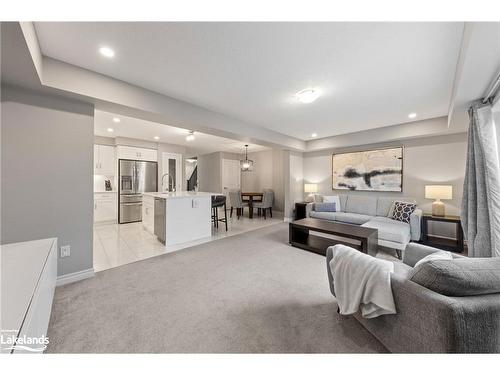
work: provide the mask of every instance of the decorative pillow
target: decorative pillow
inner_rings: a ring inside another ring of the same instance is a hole
[[[396,202],[411,203],[416,204],[416,202],[414,199],[410,198],[405,198],[398,200],[396,199],[392,202],[388,212],[387,217],[392,218],[394,211],[394,207]]]
[[[429,262],[435,260],[449,260],[453,259],[453,257],[451,253],[447,251],[440,250],[426,256],[420,260],[415,264],[414,268],[427,262]]]
[[[323,196],[320,194],[314,194],[314,200],[312,200],[316,203],[322,203],[323,201]]]
[[[338,208],[339,212],[341,209],[340,200],[338,195],[333,195],[335,196],[323,196],[323,202],[326,203],[334,203],[336,204],[336,208]]]
[[[319,212],[336,212],[336,203],[334,202],[326,202],[322,203],[315,203],[314,206],[314,211]]]
[[[392,219],[407,223],[411,222],[410,221],[410,216],[416,208],[416,204],[412,203],[402,202],[396,201],[394,204],[394,210],[392,215]]]

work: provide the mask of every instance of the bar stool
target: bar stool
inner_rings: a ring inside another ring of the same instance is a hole
[[[211,200],[212,214],[212,221],[214,224],[215,228],[219,229],[218,228],[218,223],[220,222],[224,222],[226,231],[228,230],[227,221],[226,196],[222,195],[213,195]],[[223,206],[224,210],[224,218],[219,219],[219,215],[218,208]]]

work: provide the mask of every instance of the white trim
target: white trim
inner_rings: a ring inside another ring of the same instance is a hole
[[[287,222],[293,222],[294,220],[293,218],[289,217],[284,217],[284,220],[282,221]]]
[[[62,275],[57,277],[56,286],[60,286],[64,285],[89,278],[94,277],[95,273],[93,268],[90,268],[85,270],[79,271],[73,273]]]

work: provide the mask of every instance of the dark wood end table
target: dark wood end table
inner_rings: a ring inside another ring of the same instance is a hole
[[[298,202],[296,203],[295,204],[295,220],[298,220],[306,218],[306,209],[308,202]]]
[[[434,216],[431,214],[425,213],[422,217],[422,238],[421,242],[422,244],[438,248],[445,250],[450,251],[461,253],[464,251],[464,237],[462,228],[461,224],[461,220],[459,216],[445,215],[447,216]],[[429,221],[445,222],[452,223],[456,224],[456,240],[442,238],[429,235],[428,232],[428,225]]]

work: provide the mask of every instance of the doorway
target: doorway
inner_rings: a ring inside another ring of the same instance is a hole
[[[222,174],[221,178],[222,184],[222,191],[224,195],[228,195],[229,190],[236,189],[241,189],[241,177],[240,164],[239,160],[222,159]]]
[[[159,187],[161,191],[170,191],[170,192],[182,190],[182,154],[176,154],[168,153],[162,152],[162,176]]]

